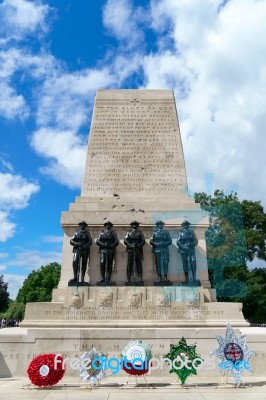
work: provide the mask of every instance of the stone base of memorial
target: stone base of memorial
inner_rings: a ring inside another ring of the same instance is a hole
[[[25,317],[20,326],[25,327],[130,327],[194,327],[211,327],[226,326],[229,320],[234,326],[250,326],[243,316],[241,303],[226,303],[213,301],[215,297],[215,290],[207,290],[202,287],[164,286],[152,287],[128,287],[104,286],[109,282],[103,282],[103,287],[92,286],[75,288],[69,287],[65,289],[55,289],[53,293],[53,303],[27,303]],[[212,293],[213,298],[209,297]]]
[[[210,351],[216,347],[216,335],[223,335],[229,321],[239,335],[246,334],[249,345],[257,354],[252,361],[252,368],[255,376],[263,376],[265,371],[266,337],[264,332],[265,328],[250,328],[248,322],[243,317],[241,303],[225,303],[213,301],[210,297],[210,289],[206,290],[202,287],[184,287],[180,286],[162,287],[89,287],[55,289],[53,295],[53,303],[27,303],[25,317],[19,328],[6,328],[0,330],[0,377],[25,376],[28,365],[33,358],[40,354],[47,353],[61,353],[64,357],[79,357],[86,351],[94,347],[102,353],[112,357],[120,358],[123,349],[130,340],[143,340],[152,348],[153,356],[159,359],[169,352],[171,344],[175,344],[183,335],[189,345],[196,343],[198,351],[206,362],[206,368],[201,368],[200,377],[216,376],[219,382],[220,376],[216,360],[210,360]],[[169,373],[165,362],[164,368],[152,371],[152,376],[162,376],[168,383]],[[78,377],[77,371],[67,367],[66,376]],[[208,367],[209,362],[215,363],[213,368]]]

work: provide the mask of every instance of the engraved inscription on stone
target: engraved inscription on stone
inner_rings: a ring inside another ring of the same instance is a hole
[[[161,91],[165,93],[160,99],[160,94],[154,94],[154,99],[145,100],[145,91],[137,90],[131,96],[127,95],[126,99],[121,98],[122,91],[115,91],[111,99],[105,100],[104,92],[97,95],[96,99],[90,136],[85,176],[82,191],[83,196],[90,194],[96,195],[103,193],[112,194],[116,192],[138,192],[142,190],[156,192],[169,192],[185,190],[187,186],[184,159],[174,99],[172,91]]]
[[[124,306],[110,307],[109,305],[105,307],[87,306],[80,309],[73,309],[73,307],[67,307],[58,305],[58,310],[50,311],[45,311],[41,318],[47,318],[51,319],[54,317],[59,317],[63,320],[107,320],[111,319],[116,320],[165,320],[177,320],[181,319],[194,320],[200,319],[198,320],[217,318],[223,318],[223,310],[210,310],[207,306],[195,307],[176,304],[171,306],[170,308],[166,301],[165,305],[157,306],[151,306],[147,307],[141,306],[141,298],[139,293],[136,293],[136,303],[135,299],[130,306]]]

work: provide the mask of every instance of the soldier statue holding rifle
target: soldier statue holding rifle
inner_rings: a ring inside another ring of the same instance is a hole
[[[178,233],[177,241],[178,251],[181,255],[185,277],[185,283],[191,282],[198,283],[196,276],[196,270],[197,268],[196,263],[195,248],[198,244],[198,240],[194,232],[188,228],[190,224],[187,220],[182,223],[183,230]],[[189,278],[189,268],[190,268],[192,279]]]
[[[145,239],[143,234],[138,228],[141,223],[134,221],[130,224],[132,228],[126,235],[124,241],[128,255],[127,274],[127,278],[126,285],[130,284],[133,273],[134,282],[143,285],[142,276],[142,267],[143,251],[143,247],[145,244]],[[139,278],[139,282],[136,282],[136,278],[137,274]]]
[[[168,285],[172,284],[167,277],[168,272],[169,256],[169,251],[168,247],[172,244],[172,239],[168,231],[164,230],[163,227],[166,224],[162,221],[156,221],[156,228],[151,238],[150,243],[152,246],[152,251],[155,255],[156,263],[156,267],[158,278],[158,282],[154,283]]]
[[[86,230],[87,224],[85,221],[81,221],[79,224],[80,229],[76,231],[73,237],[71,238],[70,243],[73,247],[73,254],[74,252],[73,261],[73,268],[74,278],[69,281],[69,284],[72,285],[80,282],[84,284],[85,273],[86,273],[88,258],[89,260],[90,247],[92,243],[92,238],[90,232]]]
[[[116,233],[111,229],[113,225],[110,221],[106,221],[104,224],[105,229],[100,233],[97,239],[96,243],[99,247],[100,259],[100,263],[101,275],[102,279],[99,283],[112,283],[111,280],[112,270],[114,257],[115,253],[115,249],[119,244],[119,242]]]

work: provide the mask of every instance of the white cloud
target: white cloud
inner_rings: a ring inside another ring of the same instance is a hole
[[[39,185],[29,182],[24,178],[19,175],[13,175],[10,173],[0,173],[0,239],[0,243],[5,241],[14,235],[16,227],[15,223],[11,221],[11,215],[12,211],[24,208],[28,206],[31,196],[35,194],[39,189]]]
[[[143,58],[143,67],[146,80],[145,88],[173,88],[176,96],[188,176],[191,190],[204,190],[204,176],[206,172],[214,172],[216,187],[225,189],[235,182],[238,183],[240,196],[253,199],[264,200],[266,196],[266,188],[261,170],[261,162],[264,158],[264,132],[266,120],[266,94],[264,89],[266,85],[266,61],[264,55],[266,51],[266,43],[264,39],[266,35],[266,1],[244,0],[231,0],[221,8],[223,1],[211,0],[204,1],[198,0],[162,0],[152,2],[152,25],[158,36],[158,51]],[[160,49],[161,38],[167,34],[171,39],[171,46],[166,50],[165,45]]]
[[[27,77],[31,79],[34,78],[40,80],[53,74],[60,68],[60,63],[54,59],[51,55],[41,51],[37,56],[32,54],[27,50],[20,49],[12,47],[14,48],[0,50],[0,113],[4,118],[11,119],[17,117],[25,119],[29,116],[30,110],[29,105],[28,105],[24,94],[20,88],[21,93],[18,93],[19,89],[16,88],[12,78],[18,73],[22,81]]]
[[[86,145],[82,143],[80,138],[72,131],[61,131],[50,128],[41,128],[33,134],[31,143],[36,152],[45,157],[52,160],[49,165],[42,168],[42,172],[50,176],[55,180],[72,188],[76,188],[80,187],[84,167],[86,152]]]
[[[52,177],[55,180],[71,188],[80,188],[84,167],[87,144],[87,139],[79,133],[82,127],[86,126],[86,134],[89,126],[88,113],[96,89],[108,86],[114,82],[114,77],[106,67],[100,70],[86,69],[78,73],[64,73],[61,71],[55,76],[51,78],[47,78],[39,95],[37,115],[37,121],[39,128],[32,134],[31,145],[38,154],[49,160],[49,164],[41,168],[41,172]]]
[[[24,81],[26,76],[40,79],[44,76],[49,76],[50,73],[56,71],[57,66],[54,58],[42,49],[37,52],[40,54],[34,54],[26,44],[27,35],[32,34],[35,38],[47,31],[46,18],[50,9],[48,5],[44,5],[41,0],[36,1],[20,0],[4,0],[0,6],[0,105],[0,116],[9,119],[17,117],[24,119],[28,117],[30,113],[30,108],[26,100],[28,94],[24,94],[22,86],[18,89],[17,80]],[[24,40],[23,45],[20,41]]]
[[[92,98],[96,89],[103,87],[107,87],[114,82],[114,77],[112,77],[108,69],[105,68],[98,71],[93,69],[91,70],[87,69],[77,73],[65,73],[61,71],[53,77],[46,79],[38,98],[37,122],[39,126],[55,126],[60,129],[73,129],[78,131],[83,124],[88,121],[89,102]]]
[[[29,202],[30,197],[34,194],[38,192],[39,186],[36,184],[29,182],[24,178],[19,175],[13,175],[10,173],[0,173],[0,204],[1,208],[8,210],[13,209],[19,209],[27,207]]]
[[[159,54],[153,54],[145,56],[143,60],[143,66],[147,82],[144,88],[157,89],[170,88],[175,87],[178,91],[180,99],[184,97],[190,89],[189,83],[194,77],[193,71],[190,70],[183,59],[176,56],[176,54],[168,50],[163,53]]]
[[[140,44],[143,41],[144,37],[142,29],[140,28],[140,24],[146,20],[147,16],[145,11],[142,7],[137,7],[133,8],[131,0],[108,0],[103,10],[103,22],[105,26],[111,34],[117,38],[121,43],[129,48],[133,47]]]
[[[0,114],[7,118],[19,117],[24,118],[32,111],[23,94],[15,90],[11,80],[19,70],[23,80],[24,76],[35,78],[36,129],[32,136],[31,144],[37,153],[49,161],[41,170],[57,181],[72,188],[80,186],[86,146],[85,133],[88,129],[88,117],[95,90],[116,85],[120,87],[142,69],[144,74],[144,88],[173,88],[176,96],[190,187],[193,191],[204,190],[204,176],[206,172],[215,173],[215,187],[226,188],[236,181],[243,198],[266,199],[266,191],[259,161],[264,158],[263,147],[265,122],[266,96],[264,89],[266,82],[265,40],[266,32],[266,1],[246,0],[205,0],[152,0],[149,14],[146,7],[134,7],[131,0],[108,0],[103,10],[103,22],[106,28],[118,41],[118,49],[111,62],[109,57],[97,68],[80,70],[72,73],[50,54],[42,50],[34,55],[24,48],[3,49],[0,53],[0,86]],[[14,39],[15,31],[11,26],[16,26],[16,39],[47,30],[47,17],[51,9],[40,1],[5,0],[1,5],[3,15],[11,14],[8,23],[10,37]],[[145,33],[151,28],[157,41],[152,52],[144,54]]]
[[[46,31],[47,27],[45,20],[49,10],[49,6],[44,4],[40,1],[14,0],[4,0],[0,7],[0,21],[1,25],[0,32],[3,36],[2,43],[14,39],[19,40],[22,36],[34,33],[38,28],[38,34],[42,31]]]
[[[11,119],[15,117],[21,117],[19,118],[24,119],[29,115],[28,108],[22,95],[17,95],[12,87],[8,86],[6,83],[0,81],[0,115],[8,119]]]
[[[17,47],[3,48],[0,52],[0,78],[5,79],[9,82],[12,75],[18,71],[23,71],[22,79],[25,79],[25,75],[40,79],[49,77],[55,74],[61,67],[61,63],[57,60],[49,53],[42,48],[38,54],[34,54],[27,48],[22,47]]]
[[[13,236],[15,232],[16,224],[12,223],[9,219],[9,214],[6,212],[0,211],[0,242],[5,242],[5,241]]]
[[[116,57],[114,58],[112,68],[115,77],[116,87],[120,87],[124,85],[127,79],[130,79],[132,75],[141,73],[142,71],[143,55],[136,52],[136,54],[134,51],[134,53],[130,55],[128,54],[124,55],[118,53]]]

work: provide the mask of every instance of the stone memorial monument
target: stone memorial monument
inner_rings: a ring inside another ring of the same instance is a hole
[[[22,362],[16,363],[14,358],[5,358],[3,362],[13,375],[20,374],[26,369],[27,359],[43,352],[58,352],[70,356],[75,352],[84,352],[93,346],[105,354],[118,354],[131,339],[143,339],[152,346],[154,355],[165,354],[181,335],[198,342],[199,350],[203,358],[211,349],[205,344],[216,343],[215,335],[230,322],[233,326],[241,328],[249,326],[243,317],[241,303],[219,303],[209,281],[205,245],[205,232],[208,226],[208,218],[188,194],[185,164],[174,96],[172,90],[99,90],[96,95],[91,126],[85,169],[81,193],[70,206],[68,211],[62,213],[61,223],[64,234],[61,277],[58,288],[54,289],[52,303],[27,303],[25,318],[11,340],[2,335],[0,341],[6,342],[5,351],[18,354]],[[86,222],[83,229],[91,233],[92,241],[87,269],[82,264],[82,277],[88,287],[79,282],[69,287],[69,282],[73,277],[73,238],[81,221]],[[183,267],[182,258],[177,242],[178,233],[184,220],[189,221],[190,229],[197,238],[197,246],[190,249],[196,259],[197,268],[192,269],[192,285],[183,285],[188,278]],[[141,285],[132,285],[132,270],[140,253],[132,251],[129,261],[129,241],[123,242],[133,221],[140,224],[145,243],[141,242],[141,276],[139,264],[136,271]],[[161,246],[160,241],[149,243],[158,221],[162,221],[163,227],[171,241],[167,244],[167,271],[164,262],[166,252],[162,253],[160,269],[152,252],[154,246]],[[111,241],[107,231],[105,237],[101,232],[104,227],[111,228],[117,238]],[[155,286],[159,276],[163,284]]]

